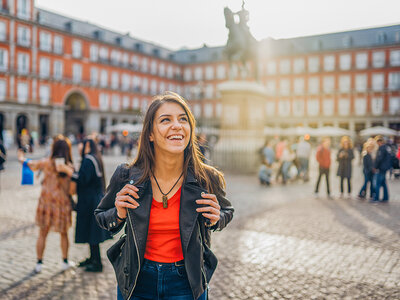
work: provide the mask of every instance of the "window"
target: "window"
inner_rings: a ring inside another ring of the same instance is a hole
[[[187,81],[191,81],[192,79],[192,75],[191,70],[192,69],[188,68],[184,70],[184,80]]]
[[[356,98],[355,101],[355,110],[354,108],[355,115],[360,116],[362,116],[366,114],[367,108],[367,102],[366,98]]]
[[[133,79],[133,88],[135,92],[140,92],[140,77],[136,76],[134,76]]]
[[[99,76],[98,75],[99,72],[97,68],[96,67],[92,67],[90,71],[90,81],[91,85],[96,86],[98,83]]]
[[[138,98],[134,98],[132,103],[132,107],[134,110],[138,110],[140,107],[140,103]]]
[[[205,76],[206,80],[213,80],[214,78],[214,68],[211,66],[207,66],[205,70]]]
[[[46,32],[41,31],[40,34],[40,50],[50,52],[51,50],[51,34]]]
[[[121,87],[123,91],[128,91],[130,87],[130,76],[127,74],[123,74],[122,77],[122,87]]]
[[[18,53],[18,73],[23,74],[25,75],[29,73],[29,63],[30,65],[29,55],[25,53]]]
[[[101,70],[100,77],[100,86],[103,87],[107,87],[108,83],[108,72],[105,70]]]
[[[348,116],[350,112],[350,100],[347,98],[340,98],[338,104],[338,111],[339,115],[344,116]]]
[[[28,84],[24,82],[19,82],[17,86],[17,94],[18,102],[21,103],[27,103],[28,97]]]
[[[53,73],[54,79],[59,80],[61,80],[63,75],[63,62],[61,61],[56,60],[53,64]]]
[[[291,70],[290,61],[289,59],[284,59],[280,61],[280,74],[289,74]]]
[[[213,117],[213,105],[210,103],[208,103],[204,105],[204,115],[206,118],[210,118]]]
[[[390,53],[390,65],[393,66],[400,66],[400,50],[392,50]]]
[[[219,65],[217,68],[217,78],[220,79],[225,79],[226,77],[226,69],[224,65]]]
[[[82,66],[79,64],[75,64],[77,63],[73,64],[73,82],[76,83],[80,83],[82,79]]]
[[[367,89],[367,75],[365,74],[357,74],[355,77],[355,88],[357,92],[365,92]]]
[[[202,117],[201,116],[201,105],[199,104],[194,104],[193,107],[193,113],[196,118]]]
[[[359,69],[366,69],[368,66],[368,53],[364,52],[360,53],[357,53],[356,56],[356,68]]]
[[[207,86],[206,84],[205,91],[205,98],[210,99],[214,98],[214,89],[213,85],[209,84]]]
[[[330,98],[325,98],[322,103],[323,103],[322,109],[325,116],[332,116],[334,113],[334,99]]]
[[[168,86],[168,91],[175,91],[175,85],[171,83],[169,83]]]
[[[5,49],[0,49],[0,71],[6,71],[8,68],[8,51]]]
[[[131,64],[134,71],[139,70],[139,59],[135,54],[133,57],[132,55],[131,62]]]
[[[4,101],[6,97],[7,89],[7,84],[6,80],[1,79],[0,82],[0,101]]]
[[[168,66],[167,71],[167,77],[169,78],[173,78],[173,68],[170,64],[170,66]]]
[[[400,114],[400,97],[391,97],[389,100],[389,113],[392,115],[396,115]]]
[[[120,99],[119,95],[115,94],[112,95],[111,105],[111,109],[114,111],[120,111]]]
[[[48,85],[40,85],[39,93],[40,103],[42,105],[49,105],[50,99],[50,86]]]
[[[296,78],[294,81],[294,93],[300,95],[298,94],[303,94],[304,92],[304,79],[302,78]]]
[[[151,74],[155,74],[153,75],[157,74],[157,62],[154,60],[152,60],[151,63]]]
[[[372,64],[374,68],[381,68],[385,66],[385,52],[383,51],[376,51],[372,53]]]
[[[347,93],[350,92],[351,84],[351,79],[350,75],[342,75],[340,76],[339,77],[339,91],[343,93]]]
[[[304,115],[305,103],[303,99],[298,99],[294,100],[292,104],[293,104],[293,115],[296,116],[302,116]]]
[[[118,89],[119,87],[119,74],[116,72],[112,72],[111,79],[111,88],[114,89]]]
[[[320,66],[320,62],[319,57],[309,57],[308,60],[308,71],[312,73],[314,73],[319,72]]]
[[[285,95],[285,96],[290,94],[290,83],[289,79],[281,79],[280,82],[280,93],[281,95]]]
[[[276,80],[268,80],[266,85],[267,93],[271,95],[274,95],[276,92]]]
[[[148,106],[148,102],[147,99],[142,99],[141,108],[141,112],[144,114],[147,110]]]
[[[121,53],[119,51],[113,50],[111,52],[111,62],[116,65],[118,65],[120,63],[121,59]]]
[[[307,104],[307,114],[311,116],[315,116],[319,114],[319,100],[317,99],[308,99]]]
[[[372,76],[372,90],[375,91],[382,91],[384,88],[384,74],[382,73],[374,73]]]
[[[334,76],[325,76],[323,79],[323,91],[326,93],[332,93],[334,91],[335,87]]]
[[[142,81],[142,89],[143,93],[146,93],[144,94],[148,93],[148,79],[146,78],[145,77]]]
[[[57,54],[62,54],[63,52],[63,38],[60,36],[54,36],[54,52]]]
[[[194,79],[199,81],[203,79],[203,69],[200,67],[196,67],[194,71]]]
[[[74,40],[72,44],[72,57],[77,58],[81,58],[82,54],[82,43],[80,41],[76,40]]]
[[[324,71],[334,71],[335,69],[335,56],[333,55],[327,55],[325,56],[324,57]]]
[[[165,64],[161,63],[159,67],[159,75],[162,77],[166,76],[165,75]]]
[[[278,112],[280,116],[289,116],[290,114],[290,101],[288,100],[280,100],[278,103]]]
[[[108,94],[100,93],[99,98],[99,107],[101,111],[108,111],[109,109],[110,102]]]
[[[222,113],[222,107],[221,103],[217,103],[216,106],[216,117],[221,117]]]
[[[100,47],[99,54],[99,58],[104,61],[107,61],[108,59],[108,49],[105,47]]]
[[[127,53],[123,53],[122,56],[122,63],[124,67],[127,67],[129,64],[129,55]]]
[[[277,70],[277,66],[275,61],[269,61],[267,64],[267,74],[272,75],[276,74]]]
[[[152,80],[151,83],[150,89],[150,93],[153,95],[157,94],[157,84],[156,80]]]
[[[30,0],[18,0],[17,9],[17,13],[18,17],[26,19],[28,19],[30,18],[31,6]]]
[[[340,70],[350,70],[351,66],[351,54],[344,54],[340,55]]]
[[[147,58],[143,58],[142,61],[141,69],[143,73],[144,71],[145,73],[148,72],[148,60]]]
[[[373,115],[381,115],[383,111],[383,98],[381,97],[375,97],[371,99],[371,111]]]
[[[17,39],[18,45],[29,47],[30,45],[30,29],[27,27],[22,26],[18,26]]]
[[[96,61],[98,60],[99,53],[99,49],[97,45],[92,44],[90,47],[90,60],[95,62]]]
[[[391,72],[393,73],[389,73],[389,84],[388,86],[389,90],[400,90],[400,72]]]
[[[122,109],[125,110],[129,109],[130,107],[130,101],[129,96],[123,96],[122,101]]]
[[[294,64],[293,69],[294,69],[294,73],[301,73],[305,71],[305,60],[302,58],[298,58],[294,60]]]
[[[7,34],[6,23],[0,21],[0,41],[5,41],[7,38]]]
[[[40,60],[39,73],[41,78],[49,78],[50,76],[50,59],[46,58],[40,58]]]
[[[308,81],[308,92],[311,94],[318,94],[320,91],[320,83],[319,78],[314,76],[315,77],[310,77]]]
[[[266,115],[269,116],[275,116],[275,102],[273,101],[268,101],[266,104],[266,108],[265,106],[266,111]]]

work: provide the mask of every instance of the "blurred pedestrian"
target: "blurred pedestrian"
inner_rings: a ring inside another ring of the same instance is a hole
[[[311,152],[311,147],[310,143],[307,142],[304,137],[301,137],[299,142],[297,146],[296,154],[298,162],[298,176],[305,181],[309,181],[309,159]]]
[[[340,148],[337,154],[338,167],[337,174],[340,178],[340,197],[343,198],[344,196],[344,188],[343,186],[345,178],[347,181],[347,187],[348,197],[351,198],[351,187],[352,165],[352,160],[354,159],[354,155],[352,141],[349,136],[342,136],[340,143]]]
[[[56,171],[56,165],[60,160],[72,167],[71,145],[69,139],[61,135],[59,135],[54,138],[50,157],[39,160],[26,160],[22,149],[18,150],[18,160],[22,163],[26,162],[30,169],[34,171],[38,170],[42,170],[43,174],[42,188],[36,212],[36,224],[40,227],[39,235],[36,246],[37,258],[37,263],[34,270],[38,273],[41,272],[43,264],[43,255],[45,248],[47,235],[49,231],[59,232],[61,236],[62,264],[62,270],[66,270],[75,264],[68,260],[68,250],[69,248],[68,231],[72,224],[71,218],[70,185],[70,178],[63,173]]]
[[[90,250],[90,257],[79,263],[79,267],[86,267],[85,270],[91,272],[101,272],[103,267],[102,265],[99,244],[106,240],[111,238],[110,234],[105,230],[99,227],[94,216],[94,212],[104,194],[105,184],[103,161],[97,143],[91,138],[86,138],[80,146],[81,159],[81,165],[78,172],[74,172],[73,168],[64,164],[58,165],[57,168],[59,172],[64,172],[76,182],[78,199],[77,208],[76,228],[75,243],[88,243]]]
[[[3,142],[0,138],[0,171],[3,171],[4,169],[4,165],[7,159],[7,155],[6,150],[3,144]]]
[[[385,144],[384,138],[380,135],[375,137],[375,139],[379,147],[374,165],[375,170],[376,182],[375,196],[373,202],[375,203],[381,201],[384,203],[389,201],[389,196],[388,189],[386,181],[386,174],[388,170],[392,167],[392,156],[390,152],[391,148]],[[380,201],[380,192],[381,187],[383,190],[383,197]]]
[[[282,182],[284,185],[291,178],[293,174],[289,173],[290,168],[293,166],[296,169],[293,165],[293,162],[295,158],[295,155],[288,143],[286,142],[283,149],[280,159],[281,164]],[[296,175],[297,171],[295,171]]]
[[[330,138],[326,137],[322,141],[321,145],[317,148],[316,157],[317,162],[318,160],[319,166],[319,175],[317,181],[315,190],[315,194],[318,195],[319,190],[319,186],[321,178],[324,175],[326,179],[326,186],[328,198],[331,199],[330,190],[329,180],[329,176],[331,160],[330,144],[331,144]]]
[[[371,138],[364,143],[363,150],[361,154],[362,155],[363,167],[364,183],[359,193],[358,198],[362,200],[366,198],[368,183],[370,188],[370,198],[373,199],[375,191],[373,182],[374,170],[374,163],[373,154],[377,147],[375,140]]]
[[[107,252],[116,272],[118,284],[118,299],[159,299],[159,291],[163,293],[163,299],[206,299],[208,284],[217,264],[217,259],[210,249],[211,230],[221,230],[229,223],[233,216],[233,209],[229,201],[225,198],[223,174],[201,161],[195,137],[195,123],[194,118],[186,102],[177,94],[169,92],[163,95],[156,96],[146,112],[137,157],[133,163],[120,165],[115,172],[105,195],[95,213],[102,227],[116,233],[126,224],[126,235]]]

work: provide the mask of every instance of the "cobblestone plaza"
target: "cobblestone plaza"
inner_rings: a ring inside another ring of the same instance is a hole
[[[388,181],[391,198],[388,205],[374,205],[354,199],[338,199],[339,181],[333,174],[337,166],[332,167],[331,181],[334,200],[326,199],[324,188],[317,199],[313,194],[317,166],[312,163],[311,181],[307,183],[294,182],[284,186],[276,184],[268,188],[259,185],[256,176],[246,176],[234,174],[226,174],[228,196],[236,210],[234,220],[224,231],[214,233],[212,247],[219,259],[219,265],[210,285],[210,299],[400,299],[400,183],[393,179]],[[104,254],[116,238],[101,245],[103,258],[104,272],[97,274],[87,273],[80,269],[71,269],[61,273],[61,257],[58,234],[52,233],[48,237],[44,260],[44,268],[41,274],[34,275],[32,271],[36,262],[35,247],[38,230],[34,223],[35,211],[40,190],[39,180],[32,186],[20,186],[20,167],[11,149],[5,172],[1,173],[0,212],[0,299],[116,299],[116,282],[113,270]],[[87,245],[73,244],[74,229],[69,230],[71,239],[70,260],[81,261],[88,253]],[[118,163],[125,157],[106,157],[105,164],[108,179]],[[362,182],[360,168],[356,165],[353,180],[354,196]],[[35,156],[42,157],[40,150]]]

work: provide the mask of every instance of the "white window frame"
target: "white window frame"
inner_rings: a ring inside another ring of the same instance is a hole
[[[267,70],[267,74],[270,75],[275,75],[277,72],[277,65],[276,61],[269,61],[266,66]]]
[[[305,112],[305,100],[303,99],[294,99],[292,103],[292,106],[293,116],[295,116],[299,117],[304,116]]]
[[[51,42],[52,38],[50,32],[40,31],[40,45],[39,47],[41,51],[51,52]]]
[[[389,100],[389,114],[392,115],[400,115],[400,97],[390,97]]]
[[[367,99],[364,97],[357,97],[354,103],[355,107],[354,111],[355,115],[359,116],[363,116],[366,115],[367,111]]]
[[[286,96],[290,95],[291,92],[290,87],[290,79],[286,79],[285,77],[285,79],[281,79],[279,82],[279,94],[282,95]]]
[[[103,87],[103,88],[108,86],[108,71],[106,70],[101,70],[100,73],[100,86]]]
[[[391,50],[390,53],[390,65],[393,66],[400,66],[400,50]]]
[[[19,52],[17,58],[18,56],[18,73],[24,75],[25,75],[29,74],[30,70],[30,55],[27,53]],[[23,58],[27,58],[24,61],[23,60],[22,62]]]
[[[308,57],[308,71],[311,73],[316,73],[320,71],[320,58],[317,56],[312,56]]]
[[[6,41],[7,39],[7,27],[5,22],[1,21],[0,22],[0,41]]]
[[[17,31],[17,41],[18,45],[26,47],[29,47],[31,43],[31,31],[29,27],[19,25]]]
[[[372,90],[375,91],[383,91],[385,85],[384,84],[384,73],[373,73],[372,76]]]
[[[372,54],[372,66],[375,68],[381,68],[385,66],[386,56],[386,55],[385,51],[374,51]]]
[[[114,89],[118,89],[119,87],[119,73],[114,71],[111,74],[111,88]]]
[[[297,74],[305,72],[305,59],[303,58],[295,58],[293,64],[293,70],[295,74]]]
[[[72,57],[75,58],[81,58],[82,56],[82,42],[79,40],[73,40],[72,43]]]
[[[76,83],[81,83],[82,79],[82,65],[77,63],[74,63],[72,67],[73,71],[73,82]]]
[[[309,77],[308,82],[308,93],[311,94],[315,95],[320,93],[320,78],[317,76],[311,76],[313,77]]]
[[[123,91],[127,91],[131,88],[130,87],[131,78],[129,74],[124,73],[123,75],[122,73],[121,88]]]
[[[324,76],[323,79],[323,89],[324,93],[333,93],[335,89],[335,77],[333,76]]]
[[[368,79],[367,74],[356,74],[355,77],[355,90],[358,92],[365,92],[367,91],[368,83]]]
[[[336,62],[335,55],[326,55],[323,57],[324,65],[324,71],[330,72],[335,70],[335,64]]]
[[[388,89],[392,91],[396,91],[400,90],[400,72],[390,72],[388,76]]]
[[[50,59],[46,57],[41,57],[39,63],[39,74],[41,78],[49,78],[50,76]]]
[[[7,91],[7,81],[4,79],[0,79],[0,101],[4,101],[6,99]]]
[[[315,116],[319,115],[319,109],[320,111],[319,105],[320,107],[319,99],[318,99],[311,98],[307,100],[307,115],[310,116]]]
[[[323,115],[326,116],[333,116],[334,114],[334,107],[335,103],[333,98],[324,98],[322,101],[322,107]]]
[[[50,103],[50,85],[45,85],[41,84],[39,88],[39,92],[40,104],[43,105],[49,105]]]
[[[349,93],[351,89],[351,76],[349,75],[340,75],[339,78],[339,91],[342,93]]]
[[[30,19],[31,9],[31,1],[29,0],[18,0],[17,3],[17,15],[19,18],[26,19]]]
[[[0,48],[0,71],[7,71],[8,69],[8,50],[6,49]]]
[[[371,111],[372,115],[382,115],[383,111],[383,106],[384,104],[383,97],[372,97],[371,102]]]
[[[205,79],[208,80],[213,80],[214,78],[214,67],[212,66],[207,66],[205,70]]]
[[[55,60],[53,63],[53,75],[54,79],[59,80],[61,80],[63,77],[63,61],[59,60]]]
[[[99,96],[99,109],[102,111],[108,111],[110,107],[110,98],[108,94],[104,93],[100,93]]]
[[[97,67],[91,67],[90,72],[90,84],[93,86],[97,86],[99,81],[99,71]]]
[[[217,79],[225,79],[226,77],[226,67],[223,65],[218,65],[217,70]]]
[[[341,116],[348,116],[350,113],[350,99],[348,98],[339,98],[338,105],[338,114]]]
[[[351,58],[351,54],[347,53],[343,53],[345,54],[341,54],[339,58],[340,62],[340,70],[350,70],[351,68],[351,63],[352,65]]]
[[[289,74],[291,71],[291,63],[290,59],[282,59],[279,64],[279,70],[280,74]]]
[[[368,53],[366,52],[358,52],[360,53],[356,53],[356,59],[355,57],[356,63],[356,69],[366,69],[368,66]]]
[[[54,36],[53,45],[54,43],[53,49],[54,53],[58,54],[62,54],[63,52],[63,37],[56,35]]]
[[[91,44],[90,47],[90,61],[97,62],[99,57],[99,49],[98,45],[94,44]]]
[[[19,103],[27,103],[27,102],[29,95],[29,87],[27,82],[18,82],[17,87],[17,98]]]

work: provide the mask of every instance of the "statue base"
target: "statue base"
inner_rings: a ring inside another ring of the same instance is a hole
[[[261,162],[259,152],[264,143],[265,101],[266,92],[264,87],[258,83],[245,81],[229,81],[221,84],[218,87],[221,94],[221,99],[222,111],[220,137],[214,149],[212,159],[215,166],[224,171],[247,173],[256,173]]]

